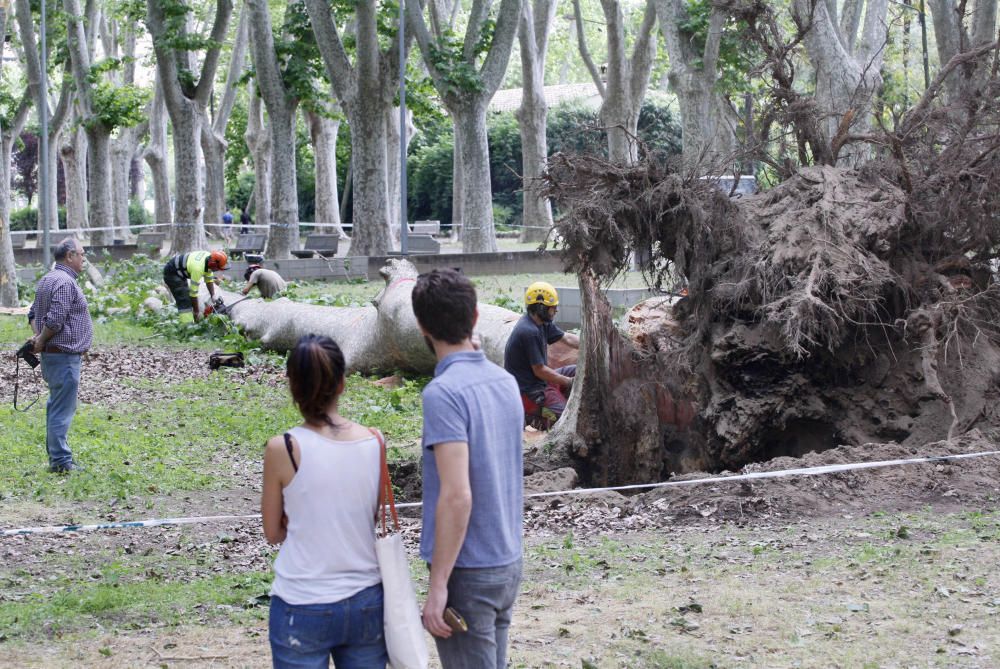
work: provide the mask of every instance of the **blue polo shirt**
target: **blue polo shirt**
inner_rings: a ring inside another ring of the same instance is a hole
[[[522,442],[523,410],[516,380],[502,368],[489,361],[481,351],[452,353],[437,364],[434,378],[423,390],[423,521],[420,552],[423,560],[430,562],[433,556],[436,508],[440,493],[440,480],[435,460],[434,445],[447,442],[466,442],[469,449],[469,474],[472,497],[472,507],[467,534],[454,566],[462,568],[488,568],[508,565],[520,559],[522,554],[523,484]]]

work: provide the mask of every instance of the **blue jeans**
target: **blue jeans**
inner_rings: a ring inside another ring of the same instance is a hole
[[[271,597],[269,625],[269,636],[274,668],[328,668],[331,655],[336,669],[385,669],[388,660],[383,631],[383,592],[381,583],[367,588],[344,600],[330,604],[290,605],[276,595]]]
[[[72,453],[68,445],[67,436],[71,422],[77,407],[77,394],[79,385],[81,362],[81,355],[65,353],[41,353],[42,376],[50,389],[46,407],[46,447],[51,468],[65,467],[73,462]]]
[[[448,640],[434,637],[442,669],[505,669],[508,635],[513,606],[517,596],[522,575],[522,561],[518,561],[510,565],[493,568],[454,568],[448,582],[448,605],[454,608],[465,619],[469,631],[453,633]]]

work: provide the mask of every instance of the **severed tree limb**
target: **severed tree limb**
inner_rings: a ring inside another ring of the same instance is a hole
[[[290,350],[300,337],[307,334],[324,334],[334,339],[343,351],[348,372],[407,371],[425,374],[433,372],[436,360],[423,339],[412,310],[411,295],[417,275],[415,267],[409,261],[392,259],[379,271],[387,285],[370,305],[358,307],[332,307],[303,304],[284,298],[268,301],[259,298],[243,300],[240,294],[221,291],[224,301],[231,306],[230,318],[248,337],[259,340],[267,349]],[[506,342],[520,314],[492,305],[479,303],[479,317],[476,330],[482,349],[491,361],[502,366]]]

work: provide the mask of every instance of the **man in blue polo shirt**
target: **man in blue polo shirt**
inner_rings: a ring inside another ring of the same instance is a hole
[[[522,573],[523,472],[522,457],[523,411],[515,379],[474,347],[471,337],[478,314],[475,289],[466,277],[454,270],[435,270],[419,277],[412,293],[413,307],[420,329],[438,359],[434,378],[423,391],[423,523],[420,554],[430,567],[429,593],[423,609],[424,626],[434,636],[443,669],[501,669],[505,668],[508,631]],[[467,631],[455,631],[443,618],[446,607],[454,609],[467,622]]]

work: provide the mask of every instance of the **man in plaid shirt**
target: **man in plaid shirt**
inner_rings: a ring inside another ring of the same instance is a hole
[[[49,396],[46,408],[46,443],[50,471],[64,474],[82,468],[74,462],[67,440],[68,430],[76,410],[82,354],[91,347],[93,328],[86,299],[76,280],[84,265],[86,252],[75,238],[69,237],[60,242],[54,251],[55,267],[40,280],[36,288],[35,300],[28,314],[29,323],[36,335],[32,338],[34,352],[41,354],[42,375],[49,387]]]

